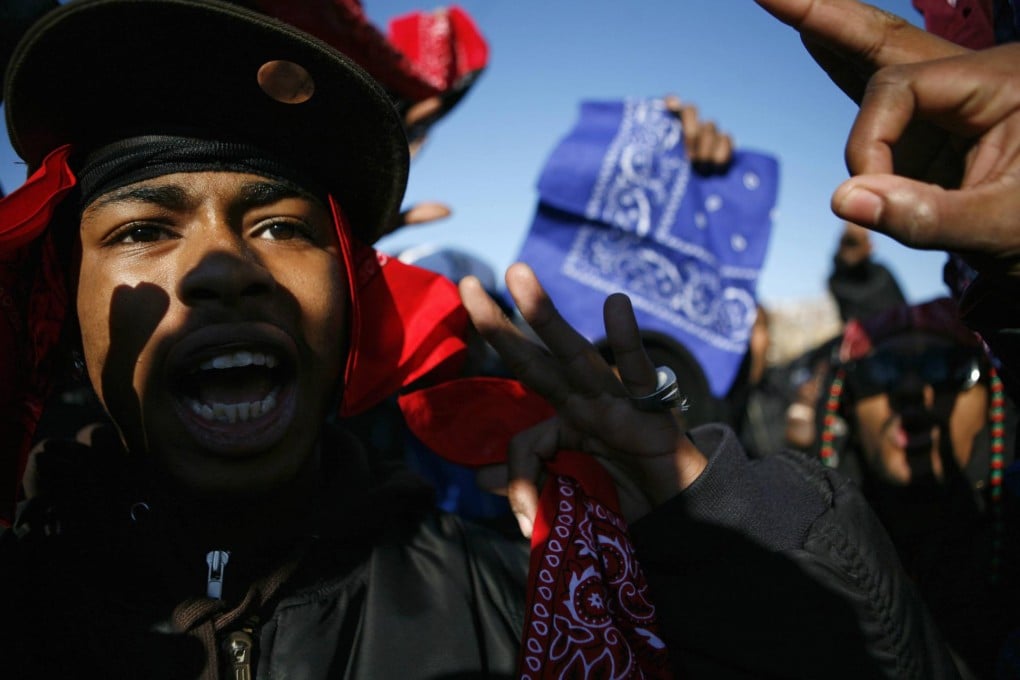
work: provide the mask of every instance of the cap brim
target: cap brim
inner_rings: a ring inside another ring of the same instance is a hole
[[[86,149],[130,135],[191,132],[206,133],[258,145],[306,170],[340,201],[356,235],[369,244],[385,233],[397,217],[407,178],[408,149],[401,121],[385,92],[358,66],[331,47],[290,26],[237,6],[210,0],[77,0],[51,12],[34,25],[15,50],[8,69],[5,88],[7,126],[14,149],[34,169],[52,149],[67,143]],[[314,94],[304,103],[283,103],[264,92],[256,76],[265,63],[278,60],[293,62],[306,69],[314,84]]]

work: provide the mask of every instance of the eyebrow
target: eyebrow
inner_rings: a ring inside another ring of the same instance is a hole
[[[171,210],[184,210],[189,202],[189,193],[183,186],[176,184],[155,186],[130,186],[108,192],[95,200],[85,210],[101,208],[114,203],[136,203],[153,204]],[[301,198],[322,204],[321,200],[311,193],[290,182],[267,179],[245,183],[240,189],[239,207],[247,209],[265,206],[289,198]]]
[[[187,204],[187,192],[181,187],[177,185],[164,185],[160,186],[130,186],[111,191],[99,197],[88,206],[86,210],[101,208],[113,203],[136,203],[155,204],[173,210],[182,210]]]
[[[312,201],[318,204],[323,203],[311,193],[290,182],[266,179],[262,181],[244,183],[240,189],[240,198],[239,202],[245,209],[264,206],[289,198],[299,198]]]

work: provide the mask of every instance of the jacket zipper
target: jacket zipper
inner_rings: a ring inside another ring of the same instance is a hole
[[[214,599],[221,599],[225,567],[229,560],[229,551],[214,550],[207,553],[206,559],[208,566],[207,589],[207,597]]]
[[[249,629],[245,629],[229,633],[226,644],[230,666],[230,673],[229,677],[233,680],[252,680],[252,661],[254,641]]]

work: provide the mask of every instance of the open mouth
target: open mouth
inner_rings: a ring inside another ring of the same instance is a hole
[[[899,415],[890,420],[888,427],[891,435],[896,446],[909,452],[914,451],[928,452],[934,444],[933,431],[936,424],[932,416],[926,411],[914,411]]]
[[[297,350],[286,335],[265,327],[244,326],[225,329],[214,328],[194,334],[175,348],[168,359],[168,376],[177,415],[186,432],[203,448],[226,454],[247,454],[271,447],[288,431],[297,411]]]
[[[277,405],[281,390],[289,381],[288,372],[278,356],[271,352],[256,350],[240,350],[220,353],[201,361],[182,378],[180,393],[186,406],[198,417],[212,423],[245,423],[272,413]]]

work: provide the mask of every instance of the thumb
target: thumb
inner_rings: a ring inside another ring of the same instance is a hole
[[[860,224],[887,235],[911,248],[949,250],[999,259],[1020,253],[1020,238],[1015,232],[1015,216],[1020,213],[1020,193],[1015,179],[1007,175],[990,182],[964,189],[948,190],[936,185],[889,174],[872,174],[853,177],[839,186],[832,196],[831,206],[834,213],[843,219]]]
[[[447,205],[436,202],[423,202],[416,204],[401,213],[402,224],[406,226],[425,224],[449,217],[453,213]]]

